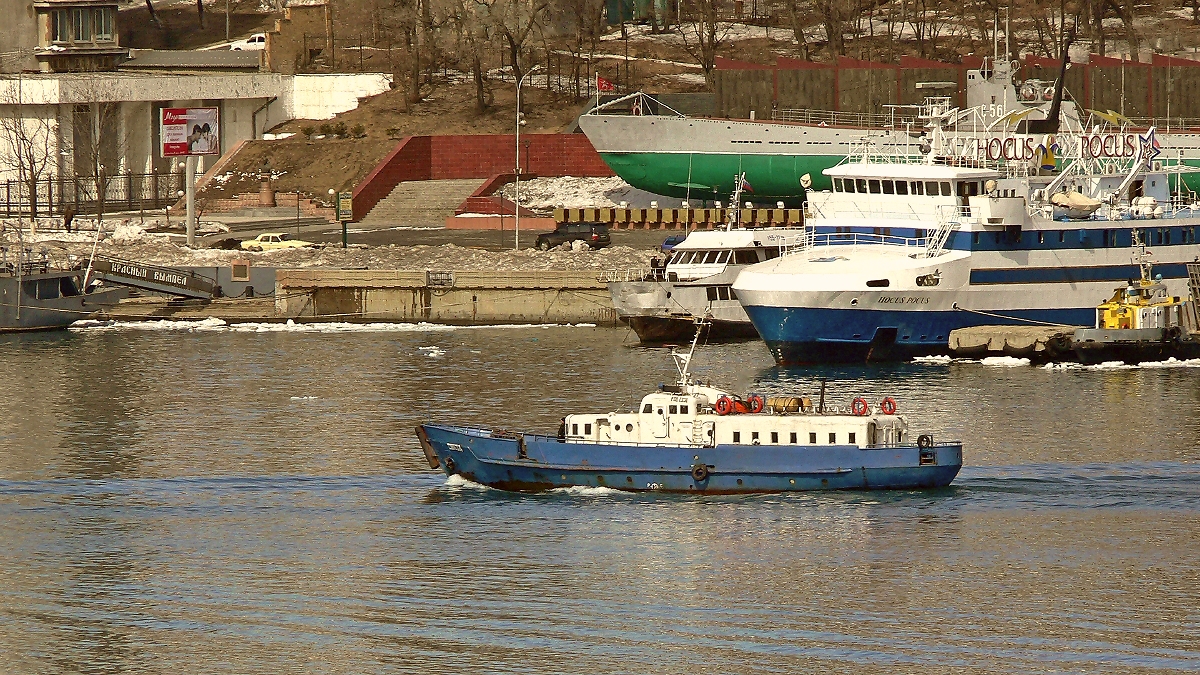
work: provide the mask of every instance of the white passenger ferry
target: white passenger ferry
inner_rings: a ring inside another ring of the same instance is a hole
[[[779,364],[893,359],[946,351],[950,331],[964,326],[1022,322],[1091,325],[1096,304],[1110,294],[1113,282],[1139,277],[1138,267],[1129,255],[1134,228],[1153,246],[1165,284],[1174,295],[1184,293],[1187,263],[1199,256],[1200,207],[1181,179],[1193,170],[1161,152],[1154,128],[1142,135],[1120,129],[1104,133],[1096,125],[1091,132],[1043,138],[1035,160],[989,161],[989,156],[932,151],[919,164],[904,156],[878,156],[865,148],[848,162],[825,171],[833,189],[809,195],[805,234],[781,257],[744,269],[732,288]]]

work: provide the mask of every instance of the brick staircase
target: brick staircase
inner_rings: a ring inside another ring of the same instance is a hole
[[[450,180],[409,181],[401,182],[362,219],[360,226],[410,225],[415,226],[444,226],[447,218],[454,215],[456,209],[487,180],[481,179],[454,179]]]

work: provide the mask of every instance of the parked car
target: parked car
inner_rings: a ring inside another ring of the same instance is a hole
[[[238,51],[249,50],[261,50],[265,49],[266,36],[265,33],[255,33],[245,39],[232,42],[229,47],[230,50]]]
[[[577,241],[584,241],[591,249],[601,248],[611,243],[607,225],[599,223],[560,223],[553,232],[539,234],[535,242],[535,247],[541,250],[548,250],[566,243]]]
[[[687,235],[677,234],[668,236],[660,246],[660,251],[665,254],[670,254],[678,243],[682,243]]]
[[[255,251],[262,251],[275,250],[289,248],[295,248],[310,247],[316,245],[310,242],[293,239],[286,233],[262,233],[253,239],[242,241],[241,246],[242,250]]]

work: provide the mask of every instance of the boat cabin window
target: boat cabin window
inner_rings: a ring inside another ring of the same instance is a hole
[[[776,258],[780,256],[780,252],[778,248],[768,248],[764,250],[765,259],[769,260]]]
[[[737,264],[753,264],[759,261],[755,251],[751,250],[738,250],[734,252],[734,262]]]
[[[740,443],[740,432],[735,430],[732,434],[732,442],[735,443]]]
[[[895,194],[895,186],[894,181],[890,180],[882,180],[882,190],[883,194]]]
[[[756,445],[760,443],[759,432],[755,431],[756,432],[752,432],[751,437],[752,443]]]
[[[901,195],[908,195],[908,181],[896,181],[895,186],[896,194]]]
[[[687,415],[689,411],[689,407],[685,405],[681,405],[679,409],[680,414]]]
[[[958,184],[959,196],[978,196],[980,187],[979,183],[975,181],[960,181]]]
[[[812,444],[816,444],[817,442],[817,434],[814,432],[810,432],[809,437],[809,443]]]
[[[626,431],[628,432],[632,432],[633,430],[633,426],[631,423],[627,423],[625,427]]]
[[[778,444],[779,440],[779,435],[777,431],[772,431],[771,434],[771,443],[774,444]]]
[[[911,194],[916,195],[924,195],[924,183],[920,181],[914,181],[911,185]]]
[[[939,193],[939,184],[935,181],[926,181],[924,185],[925,185],[925,190],[927,195],[933,196],[937,196]]]
[[[834,432],[830,432],[829,435],[829,443],[832,444],[836,444],[836,433]]]
[[[876,179],[868,179],[869,192],[872,194],[881,194],[881,187],[880,180]]]
[[[653,405],[648,403],[644,405],[642,412],[647,414],[653,412]]]
[[[953,189],[951,183],[947,181],[940,182],[942,196],[953,196]]]
[[[840,178],[833,178],[832,183],[834,192],[842,192],[842,182]]]
[[[673,415],[678,413],[678,408],[676,405],[672,405],[670,406],[669,407],[669,414]]]
[[[584,434],[587,435],[591,435],[592,431],[592,424],[588,423],[584,425]]]
[[[717,252],[716,264],[723,264],[727,262],[731,253],[727,250]]]
[[[578,424],[573,422],[572,427],[572,435],[578,435],[579,431]]]
[[[848,434],[848,443],[852,445],[856,444],[856,435],[853,431]]]
[[[797,433],[795,432],[791,432],[790,435],[790,443],[794,445],[798,443],[797,437]]]
[[[855,180],[855,192],[860,193],[867,193],[867,180],[860,178]]]

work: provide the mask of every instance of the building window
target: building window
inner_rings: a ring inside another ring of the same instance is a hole
[[[98,41],[113,41],[113,10],[110,8],[99,8],[94,10],[94,27],[95,39]]]
[[[92,37],[92,10],[76,8],[71,10],[72,24],[72,40],[78,42],[91,41]]]
[[[65,42],[70,42],[71,37],[70,24],[70,12],[67,10],[58,10],[53,12],[51,17],[52,27],[52,41],[56,43]]]

